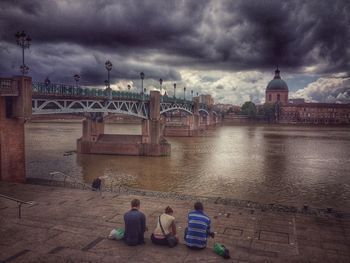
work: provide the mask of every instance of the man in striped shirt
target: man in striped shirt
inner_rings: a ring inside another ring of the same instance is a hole
[[[184,237],[186,245],[190,248],[201,249],[205,248],[207,244],[207,237],[209,236],[214,237],[214,233],[210,232],[210,223],[211,223],[210,219],[203,211],[203,204],[200,202],[195,202],[194,207],[195,211],[190,212],[188,215],[188,226],[185,230],[185,237]]]

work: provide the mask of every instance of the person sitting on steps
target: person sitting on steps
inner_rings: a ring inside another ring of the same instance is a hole
[[[165,213],[164,213],[158,217],[157,218],[157,225],[154,231],[151,236],[151,239],[154,244],[159,245],[169,246],[169,243],[165,235],[171,234],[171,235],[175,236],[177,241],[176,244],[178,243],[178,238],[176,235],[176,231],[175,218],[173,215],[173,209],[169,206],[168,205],[165,209]],[[164,234],[163,232],[160,225],[161,224],[164,231]],[[170,246],[175,246],[175,243]]]
[[[125,213],[124,217],[125,229],[124,238],[123,238],[127,245],[132,246],[133,246],[141,244],[145,244],[144,237],[144,232],[148,230],[146,226],[146,219],[145,215],[141,212],[139,211],[140,209],[140,200],[138,199],[133,199],[131,202],[131,210],[126,213]]]
[[[210,231],[210,226],[211,222],[210,218],[202,211],[204,210],[202,202],[195,202],[194,207],[195,211],[190,212],[188,215],[188,228],[186,226],[184,239],[186,244],[188,248],[195,249],[202,249],[206,248],[207,242],[207,236],[214,238],[215,234]]]

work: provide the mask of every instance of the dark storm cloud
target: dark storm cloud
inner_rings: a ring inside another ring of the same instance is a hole
[[[313,67],[316,73],[328,73],[349,71],[350,42],[349,44],[350,5],[348,0],[325,1],[254,1],[250,0],[232,1],[160,1],[156,0],[138,1],[78,1],[6,0],[0,2],[0,17],[1,57],[0,66],[1,74],[14,74],[14,65],[20,65],[19,48],[15,46],[14,33],[23,29],[30,33],[33,39],[32,52],[26,54],[34,77],[41,79],[50,74],[62,81],[69,77],[75,72],[80,72],[88,83],[101,83],[105,78],[104,62],[109,59],[114,63],[112,78],[137,79],[140,71],[144,71],[149,78],[160,79],[177,80],[181,78],[178,70],[182,68],[237,71],[244,70],[270,70],[277,64],[291,72],[301,72],[304,67]]]

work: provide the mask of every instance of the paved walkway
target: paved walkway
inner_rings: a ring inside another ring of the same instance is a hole
[[[16,203],[0,198],[0,261],[13,262],[156,262],[297,262],[350,262],[350,218],[346,216],[338,217],[333,214],[316,215],[296,213],[277,212],[204,202],[206,212],[212,219],[212,229],[217,232],[215,240],[210,239],[207,250],[201,251],[191,251],[182,244],[173,249],[152,245],[149,237],[155,226],[157,217],[168,204],[174,209],[179,234],[182,238],[186,222],[186,215],[193,205],[193,201],[180,200],[110,193],[101,193],[67,188],[25,184],[15,184],[0,182],[0,193],[28,201],[35,201],[35,205],[22,207],[22,218],[18,219],[18,211]],[[123,226],[123,215],[129,208],[130,202],[135,196],[141,200],[141,210],[146,214],[149,231],[146,235],[146,245],[130,248],[120,241],[111,241],[106,238],[112,228]],[[224,260],[212,251],[214,241],[223,243],[231,252],[231,260]]]

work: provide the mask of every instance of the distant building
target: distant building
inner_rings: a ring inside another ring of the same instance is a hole
[[[231,104],[215,104],[214,108],[221,112],[226,112],[232,108],[232,111],[234,111],[238,109],[238,111],[240,110],[240,106],[238,106]]]
[[[207,94],[203,95],[203,94],[199,96],[199,102],[202,103],[203,103],[209,106],[214,104],[214,101],[211,95]]]
[[[321,124],[350,124],[350,104],[323,103],[302,103],[294,104],[290,103],[281,107],[282,113],[281,111],[279,122],[282,123],[298,123]]]
[[[274,104],[278,102],[282,104],[282,105],[287,104],[288,104],[288,94],[289,92],[288,87],[285,81],[281,79],[280,75],[280,71],[278,68],[275,70],[275,74],[274,79],[273,79],[269,82],[266,88],[266,92],[265,103],[267,103]]]
[[[266,89],[265,104],[269,104],[274,106],[275,121],[281,123],[297,123],[320,124],[350,124],[350,104],[324,103],[308,103],[303,99],[288,99],[288,94],[289,92],[288,87],[285,81],[280,78],[280,70],[276,68],[274,79],[269,82]]]
[[[305,103],[305,99],[301,98],[298,98],[294,99],[289,99],[288,103],[291,104],[298,104]]]

